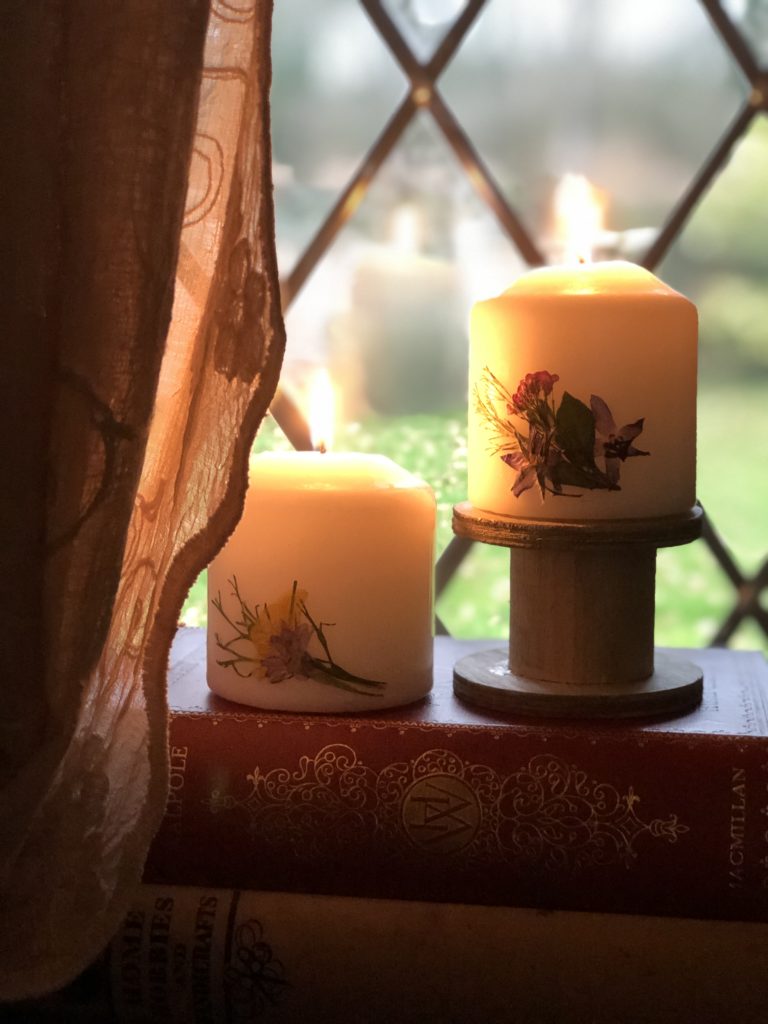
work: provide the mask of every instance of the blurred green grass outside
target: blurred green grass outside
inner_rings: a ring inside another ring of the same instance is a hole
[[[768,399],[765,381],[758,379],[753,382],[702,385],[700,389],[698,440],[698,494],[742,569],[754,572],[768,552],[768,457],[761,439],[768,437]],[[435,489],[438,505],[437,552],[442,551],[453,535],[450,527],[452,505],[466,498],[466,448],[465,415],[414,415],[399,417],[376,417],[346,426],[334,445],[335,449],[380,452],[424,478]],[[659,552],[657,573],[656,640],[660,646],[706,646],[735,600],[735,592],[703,541]],[[437,612],[453,636],[503,638],[507,634],[508,604],[508,553],[504,549],[476,544],[437,604]],[[206,625],[206,588],[204,572],[192,587],[181,618],[190,625]],[[768,639],[752,620],[745,621],[734,636],[733,646],[768,650]],[[253,450],[291,449],[288,443],[270,418],[262,426]]]

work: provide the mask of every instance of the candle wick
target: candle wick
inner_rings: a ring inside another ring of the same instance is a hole
[[[586,264],[586,258],[583,256],[579,256],[578,259],[579,264],[583,265]]]
[[[325,443],[321,441],[315,450],[319,452],[319,453],[324,454],[328,451],[327,450]]]

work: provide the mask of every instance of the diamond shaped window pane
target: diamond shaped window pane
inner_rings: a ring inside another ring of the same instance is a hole
[[[608,198],[608,226],[629,235],[606,239],[610,246],[637,258],[649,241],[649,230],[660,224],[746,95],[747,86],[730,55],[698,4],[627,0],[544,0],[533,5],[525,0],[508,0],[486,8],[441,80],[441,89],[515,208],[534,229],[544,252],[552,253],[550,217],[553,186],[565,172],[585,173]]]
[[[756,120],[659,269],[667,283],[689,295],[699,308],[701,355],[699,394],[698,462],[698,495],[743,569],[755,569],[768,542],[765,510],[768,505],[768,475],[766,471],[765,439],[768,434],[768,405],[765,392],[768,376],[768,206],[765,201],[765,182],[768,178],[768,122]]]
[[[275,4],[273,36],[272,135],[278,259],[282,276],[286,275],[337,199],[384,124],[406,92],[406,80],[359,4],[346,0],[280,0]]]
[[[426,114],[418,114],[380,171],[351,220],[344,227],[299,294],[287,315],[286,377],[298,383],[304,367],[326,362],[338,376],[347,419],[369,414],[390,416],[435,412],[466,416],[467,323],[470,306],[476,298],[501,291],[521,270],[521,260],[472,189],[439,132]]]

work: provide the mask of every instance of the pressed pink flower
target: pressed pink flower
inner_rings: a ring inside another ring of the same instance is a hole
[[[547,396],[552,392],[554,384],[560,379],[558,374],[552,374],[547,371],[542,370],[526,376],[526,380],[539,387],[544,395]]]
[[[546,399],[552,392],[554,384],[559,380],[559,375],[552,374],[544,370],[528,374],[519,382],[517,390],[512,398],[513,409],[507,408],[510,412],[514,411],[520,414],[530,411],[541,401]]]

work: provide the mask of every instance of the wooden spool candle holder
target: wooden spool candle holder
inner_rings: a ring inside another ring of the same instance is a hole
[[[675,652],[654,650],[655,576],[657,548],[685,544],[700,536],[703,512],[698,505],[683,515],[651,519],[553,522],[506,517],[480,511],[467,502],[454,506],[453,529],[458,536],[510,548],[510,628],[508,649],[488,650],[462,658],[454,668],[454,690],[459,697],[482,707],[528,715],[577,718],[625,718],[687,711],[701,702],[702,671]]]

